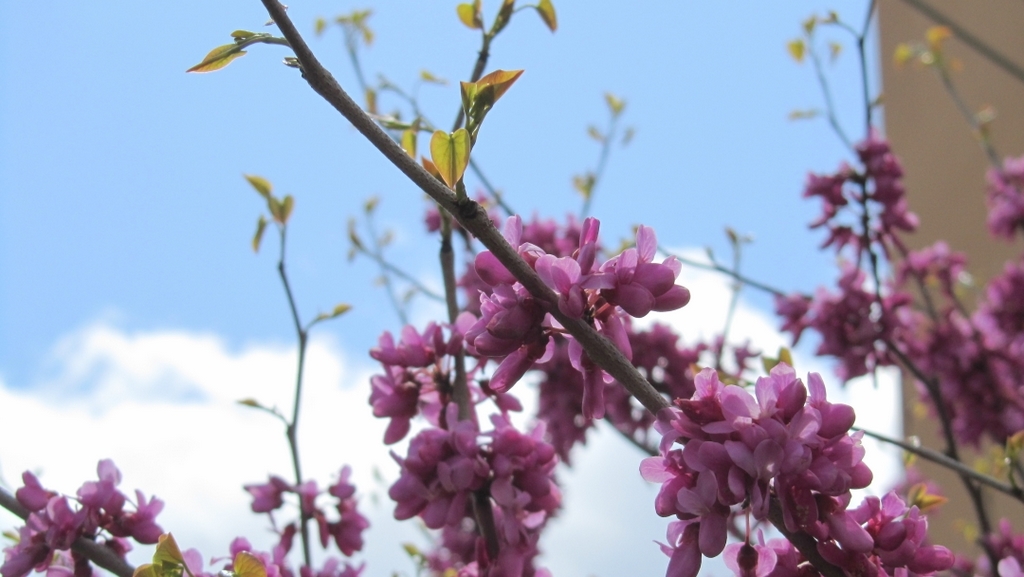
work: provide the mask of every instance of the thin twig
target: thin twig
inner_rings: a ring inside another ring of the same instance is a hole
[[[969,109],[953,83],[945,66],[945,62],[940,60],[936,62],[935,68],[942,84],[959,112],[974,132],[991,166],[997,171],[1001,169],[1001,163],[997,152],[978,121],[974,113]]]
[[[621,110],[620,108],[618,112],[612,110],[608,131],[604,136],[599,154],[598,162],[593,173],[593,180],[584,201],[581,211],[581,218],[586,218],[589,214],[594,192],[602,178],[603,174],[608,163],[611,147],[615,139]]]
[[[991,63],[1002,69],[1020,82],[1024,83],[1024,69],[973,34],[968,31],[953,20],[923,0],[902,0],[907,4],[938,24],[948,27],[953,34],[968,46],[972,48]]]
[[[824,73],[823,67],[820,58],[813,44],[813,37],[809,37],[807,42],[808,52],[811,58],[825,104],[827,117],[830,125],[835,133],[849,150],[853,150],[853,144],[841,126],[835,113],[835,108],[830,87]]]
[[[440,294],[425,285],[417,279],[397,266],[386,260],[382,254],[377,254],[367,250],[360,251],[375,262],[383,269],[408,282],[419,292],[431,299],[440,302],[444,302],[445,298]]]
[[[503,195],[498,189],[493,186],[483,173],[478,164],[472,157],[469,164],[470,168],[481,183],[494,200],[497,205],[505,212],[506,216],[511,216],[517,213],[508,205],[504,199]]]
[[[305,357],[308,333],[301,322],[295,301],[285,269],[286,239],[286,225],[280,225],[280,255],[278,263],[278,272],[286,294],[298,340],[298,356],[294,403],[292,417],[286,428],[286,434],[291,454],[291,458],[296,479],[296,487],[303,484],[297,437]],[[300,526],[305,566],[311,566],[310,540],[308,526],[309,517],[300,501]]]
[[[945,454],[952,460],[960,461],[957,443],[953,432],[952,421],[936,380],[924,374],[920,368],[889,340],[883,340],[888,350],[893,352],[904,368],[913,374],[925,387],[935,407],[938,414],[946,446]],[[986,535],[992,531],[992,525],[985,507],[981,489],[967,476],[959,474],[964,486],[971,500],[978,520],[982,535]],[[995,566],[999,560],[988,545],[982,539],[980,543]]]
[[[98,566],[111,572],[119,577],[132,577],[135,570],[127,561],[119,556],[110,548],[83,537],[78,537],[72,545],[72,550],[83,555]],[[4,489],[0,487],[0,506],[9,511],[23,520],[27,520],[30,514],[17,500],[15,496]]]
[[[381,277],[383,280],[385,290],[402,325],[408,324],[407,314],[404,307],[395,292],[394,284],[388,272],[395,268],[387,265],[383,257],[383,248],[374,226],[372,213],[367,212],[366,217],[367,227],[373,247],[373,252],[363,251],[370,255],[372,259],[376,261],[381,271]]]
[[[946,455],[938,451],[912,443],[906,442],[858,427],[853,427],[854,430],[861,431],[866,435],[882,442],[897,446],[908,452],[944,467],[1008,495],[1019,501],[1024,502],[1024,491],[1007,483],[1002,482],[995,478],[976,471],[960,461],[952,459]]]
[[[875,0],[871,0],[866,13],[864,23],[860,33],[856,35],[860,65],[861,80],[865,111],[865,131],[869,136],[872,126],[872,116],[873,108],[870,96],[868,67],[866,55],[866,39],[870,26],[876,2]]]
[[[737,281],[778,297],[784,297],[788,294],[779,289],[749,278],[714,261],[709,264],[695,260],[670,252],[660,245],[657,250],[667,255],[675,258],[681,263],[696,268],[718,272],[728,276]]]
[[[732,270],[732,275],[735,281],[732,285],[732,293],[727,311],[725,320],[721,335],[721,343],[715,355],[715,365],[716,370],[721,370],[721,363],[728,337],[728,334],[732,324],[739,301],[740,293],[743,287],[742,281],[738,280],[741,260],[741,242],[739,238],[734,235],[731,236],[734,260]],[[744,367],[739,367],[740,374]]]

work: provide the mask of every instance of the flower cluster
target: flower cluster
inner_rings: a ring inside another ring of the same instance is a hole
[[[836,369],[838,376],[845,381],[869,373],[877,367],[893,364],[894,360],[887,344],[899,341],[907,327],[907,312],[911,299],[907,292],[891,291],[880,298],[876,292],[866,289],[866,274],[857,267],[846,265],[838,283],[838,292],[832,292],[820,287],[810,301],[799,294],[776,298],[776,311],[785,321],[782,328],[793,334],[793,342],[797,343],[804,329],[811,328],[822,337],[816,354],[836,357],[840,362]]]
[[[370,402],[375,417],[391,419],[383,440],[387,444],[393,444],[404,438],[409,432],[412,418],[421,413],[436,426],[443,407],[451,400],[451,358],[462,350],[464,332],[476,319],[471,313],[462,313],[453,327],[431,323],[420,333],[410,325],[402,329],[400,341],[396,344],[391,333],[386,331],[379,339],[379,344],[370,351],[370,356],[383,364],[384,374],[372,376]]]
[[[753,396],[742,387],[721,385],[716,372],[706,369],[696,376],[696,394],[659,414],[658,429],[662,432],[661,455],[643,460],[640,473],[649,481],[663,483],[654,506],[659,515],[678,517],[670,526],[665,550],[671,557],[668,574],[673,577],[696,576],[703,556],[715,557],[725,549],[728,516],[732,507],[743,504],[755,519],[767,518],[771,500],[777,499],[788,531],[807,533],[817,541],[819,552],[834,562],[853,569],[851,575],[875,575],[867,567],[884,568],[889,575],[899,566],[921,575],[950,567],[953,559],[945,549],[922,544],[926,524],[915,508],[899,510],[889,496],[881,509],[871,500],[857,509],[849,510],[850,490],[868,486],[873,476],[862,460],[861,434],[848,434],[855,418],[851,406],[829,403],[821,377],[813,373],[808,376],[809,392],[790,367],[780,362],[768,377],[757,379]],[[734,551],[736,561],[751,574],[768,574],[750,569],[759,563],[776,564],[786,555],[762,545]],[[804,573],[795,570],[772,574],[797,576]]]
[[[1016,232],[1024,232],[1024,156],[1016,158],[1006,158],[1001,169],[990,169],[987,175],[988,184],[987,199],[989,212],[987,223],[990,231],[994,236],[1012,240]]]
[[[22,476],[24,486],[17,490],[15,495],[19,503],[30,513],[25,525],[19,529],[19,542],[5,549],[4,562],[0,570],[4,577],[22,577],[32,571],[45,571],[52,568],[55,574],[91,574],[88,560],[77,552],[68,552],[76,539],[82,537],[89,539],[103,538],[102,544],[121,557],[131,549],[129,537],[142,544],[156,543],[162,531],[155,519],[163,507],[163,502],[154,497],[147,500],[141,491],[137,491],[133,510],[126,509],[129,498],[117,489],[121,479],[120,472],[111,460],[101,460],[97,466],[98,480],[84,483],[77,491],[78,508],[73,508],[68,497],[44,488],[32,473],[26,471]]]
[[[624,324],[624,318],[645,316],[652,311],[677,310],[689,301],[688,289],[674,284],[681,265],[673,257],[659,263],[653,262],[657,246],[655,235],[649,227],[638,227],[635,247],[627,249],[599,266],[597,262],[599,222],[590,217],[581,224],[577,249],[569,256],[558,256],[524,240],[522,220],[515,216],[509,218],[503,230],[504,237],[557,295],[557,308],[567,317],[586,320],[618,347],[628,357],[632,354]],[[505,392],[535,364],[551,353],[550,336],[562,332],[549,318],[543,304],[520,284],[492,253],[486,251],[476,255],[475,273],[491,290],[480,294],[481,317],[465,334],[470,353],[500,360],[490,387],[496,391]],[[583,413],[586,419],[604,416],[604,387],[611,379],[589,359],[575,340],[569,339],[569,355],[572,366],[583,374]]]
[[[343,555],[349,557],[363,548],[362,532],[369,526],[369,521],[358,511],[354,485],[350,484],[351,468],[346,465],[340,471],[338,480],[324,491],[319,489],[315,480],[310,480],[296,486],[288,483],[278,476],[271,476],[266,484],[252,484],[243,486],[253,497],[252,510],[257,513],[271,513],[284,505],[284,494],[293,494],[297,497],[302,518],[311,519],[317,524],[321,546],[326,549],[332,540]],[[284,567],[283,560],[292,547],[294,536],[299,529],[298,522],[292,521],[278,531],[279,541],[271,556],[277,565]],[[326,512],[317,503],[317,498],[324,494],[331,496],[338,520],[330,521]],[[310,570],[304,566],[301,570]]]
[[[985,435],[1000,445],[1010,435],[1024,428],[1024,320],[1024,307],[1019,296],[1024,293],[1024,261],[1007,264],[1002,274],[992,279],[975,313],[967,317],[952,287],[945,288],[946,281],[939,278],[943,286],[944,307],[931,317],[921,314],[914,317],[916,339],[906,341],[907,353],[924,372],[934,376],[958,441],[977,445]],[[953,253],[939,261],[955,272],[963,256]],[[925,250],[924,254],[912,253],[907,268],[933,254],[934,250]],[[916,270],[905,274],[913,278]]]
[[[860,172],[844,163],[834,174],[822,175],[809,174],[803,197],[821,197],[823,214],[811,224],[812,228],[825,227],[829,233],[823,247],[832,246],[837,253],[847,250],[852,260],[843,263],[836,292],[820,288],[812,297],[796,294],[776,297],[776,312],[783,320],[782,329],[791,333],[795,344],[805,329],[810,328],[819,334],[822,341],[816,353],[839,358],[837,372],[844,381],[873,371],[876,367],[893,364],[892,345],[901,341],[907,329],[911,297],[894,286],[872,286],[863,267],[870,262],[874,285],[881,285],[876,264],[880,254],[888,256],[893,249],[905,254],[906,250],[897,233],[916,230],[918,218],[908,210],[905,191],[902,183],[903,169],[887,142],[873,130],[866,139],[854,146],[863,168]]]
[[[541,530],[560,505],[561,495],[553,478],[556,457],[554,448],[543,440],[543,427],[536,428],[529,434],[522,434],[503,417],[492,416],[493,430],[481,435],[473,420],[457,420],[457,407],[450,404],[446,421],[453,424],[448,431],[437,428],[425,429],[412,439],[406,458],[395,457],[401,467],[400,477],[389,490],[389,496],[396,502],[395,517],[401,521],[418,515],[428,528],[443,529],[445,553],[432,556],[432,562],[460,571],[488,570],[488,575],[515,577],[536,575],[532,562],[538,553],[537,542]],[[473,559],[469,558],[467,524],[475,528],[472,513],[482,507],[491,508],[498,546],[496,558],[490,556],[483,536],[474,536]]]
[[[830,233],[822,247],[833,246],[837,252],[851,246],[857,254],[870,249],[873,243],[888,244],[898,242],[897,231],[910,232],[917,228],[918,222],[917,216],[909,212],[904,188],[902,184],[903,169],[899,161],[892,152],[887,141],[872,131],[868,138],[854,146],[864,169],[859,172],[845,163],[834,173],[824,175],[808,174],[803,194],[805,198],[820,197],[822,201],[822,215],[810,224],[812,228],[824,227]]]

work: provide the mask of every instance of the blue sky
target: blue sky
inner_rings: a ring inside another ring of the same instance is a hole
[[[347,320],[329,329],[354,350],[369,348],[381,327],[395,328],[398,319],[380,314],[387,301],[370,283],[375,269],[365,261],[348,264],[344,223],[371,194],[381,197],[380,222],[400,231],[393,257],[413,273],[437,277],[433,242],[419,227],[424,204],[419,194],[281,61],[284,48],[261,45],[220,73],[194,76],[182,73],[237,28],[259,28],[266,19],[259,2],[124,3],[99,9],[78,4],[4,3],[0,95],[0,373],[16,384],[32,380],[52,343],[68,330],[107,317],[134,328],[182,328],[212,331],[234,343],[292,338],[270,252],[254,257],[247,247],[261,205],[240,174],[259,173],[297,198],[289,260],[302,311],[308,316],[343,299],[356,307]],[[560,31],[553,35],[529,12],[520,13],[494,46],[490,67],[527,71],[488,120],[474,156],[519,211],[559,217],[580,207],[570,177],[596,164],[598,147],[585,133],[588,124],[606,122],[602,94],[609,90],[628,100],[624,121],[638,130],[631,146],[615,152],[592,207],[610,243],[641,222],[655,227],[662,242],[674,246],[714,246],[725,257],[724,226],[757,237],[746,258],[749,273],[787,289],[806,288],[829,278],[829,258],[813,249],[820,238],[805,229],[818,207],[798,197],[807,170],[830,170],[845,153],[822,121],[789,122],[792,109],[821,106],[812,71],[791,61],[784,48],[804,18],[829,6],[820,2],[669,4],[656,11],[630,10],[613,3],[569,2],[559,6]],[[423,68],[454,82],[443,88],[423,87],[424,110],[447,123],[458,103],[456,80],[469,73],[478,37],[460,24],[446,2],[409,2],[377,7],[371,22],[378,39],[363,59],[370,78],[380,73],[407,87]],[[853,52],[846,53],[836,66],[837,100],[850,124],[859,127]],[[353,84],[337,28],[312,43],[345,86]],[[355,5],[311,1],[291,7],[293,18],[311,32],[314,18],[349,12]],[[862,11],[849,6],[846,13],[860,22]]]
[[[377,269],[365,259],[348,262],[345,223],[371,194],[380,198],[379,225],[397,233],[391,256],[403,269],[437,284],[436,239],[425,235],[422,196],[305,84],[296,71],[280,64],[287,50],[277,46],[253,46],[249,54],[214,74],[184,73],[237,28],[260,30],[267,17],[258,1],[131,2],[95,6],[76,2],[0,4],[0,385],[20,395],[54,395],[54,382],[81,391],[131,390],[132,379],[153,383],[152,374],[113,371],[126,389],[111,386],[111,359],[126,359],[100,347],[82,345],[104,331],[130,337],[181,334],[216,346],[224,358],[244,358],[249,352],[286,350],[295,339],[275,271],[276,238],[267,236],[262,253],[254,256],[248,247],[262,202],[241,177],[258,173],[297,198],[289,239],[289,267],[300,310],[306,319],[342,300],[355,309],[339,321],[316,330],[353,374],[372,369],[364,354],[381,332],[401,328],[383,292],[372,283]],[[473,155],[511,204],[523,213],[559,218],[580,208],[570,177],[595,166],[599,146],[585,135],[588,124],[603,126],[607,118],[603,92],[610,91],[626,100],[625,123],[637,133],[629,147],[614,150],[591,212],[602,220],[602,233],[607,244],[628,236],[632,225],[653,225],[663,245],[712,248],[724,259],[728,255],[723,229],[728,225],[757,241],[746,249],[745,272],[784,289],[807,290],[833,279],[832,258],[815,250],[822,237],[806,229],[818,204],[800,199],[806,172],[831,170],[849,154],[821,120],[794,122],[787,119],[791,110],[822,106],[811,68],[791,61],[784,44],[799,34],[801,21],[836,5],[811,1],[693,3],[687,1],[632,8],[620,2],[557,2],[560,29],[552,35],[532,12],[521,12],[493,45],[489,69],[526,69],[524,74],[488,117]],[[457,81],[469,74],[479,38],[456,20],[453,2],[419,1],[379,3],[370,22],[377,40],[363,55],[363,66],[371,80],[378,74],[409,88],[423,68],[451,81],[420,89],[422,108],[440,124],[448,124],[458,106]],[[291,2],[291,17],[307,32],[314,48],[346,88],[355,85],[337,28],[312,38],[313,21],[368,6],[335,2]],[[861,134],[858,71],[849,38],[831,30],[821,40],[840,39],[848,49],[831,69],[839,114],[852,134]],[[859,24],[866,3],[845,2],[839,14]],[[76,371],[71,361],[88,349],[108,351],[83,362],[88,370]],[[0,469],[9,481],[14,469],[0,447]],[[695,293],[690,308],[702,310],[710,296]],[[769,302],[748,290],[752,308]],[[497,2],[484,2],[485,15]]]

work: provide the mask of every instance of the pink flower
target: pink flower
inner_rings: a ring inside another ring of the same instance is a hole
[[[252,511],[258,513],[263,513],[275,510],[283,505],[283,500],[282,496],[284,492],[292,490],[292,486],[283,479],[277,476],[270,476],[269,483],[260,485],[252,484],[243,486],[243,488],[253,496]]]

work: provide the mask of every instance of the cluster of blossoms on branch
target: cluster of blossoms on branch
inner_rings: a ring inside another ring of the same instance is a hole
[[[796,342],[808,328],[820,338],[817,353],[838,359],[837,373],[844,380],[871,373],[876,367],[910,363],[926,402],[949,416],[957,441],[977,445],[984,435],[999,444],[1024,427],[1024,306],[1019,296],[1024,292],[1024,259],[1008,262],[1002,274],[994,278],[979,298],[973,314],[963,301],[966,257],[940,242],[920,250],[909,250],[899,235],[916,229],[917,219],[907,208],[900,164],[886,141],[874,133],[855,147],[862,167],[858,170],[844,164],[833,174],[808,176],[804,197],[821,197],[823,214],[810,226],[827,228],[829,234],[824,246],[833,248],[842,259],[837,292],[821,288],[811,297],[796,293],[776,299],[776,310]],[[1024,157],[1006,160],[1002,168],[989,171],[989,226],[993,236],[1007,238],[1024,229]],[[880,268],[896,261],[891,282],[883,282]],[[922,310],[914,310],[915,298],[924,303]]]
[[[42,487],[36,477],[28,471],[23,474],[23,486],[14,493],[18,501],[30,514],[16,544],[5,549],[5,559],[0,571],[4,577],[23,577],[32,571],[45,572],[50,577],[89,577],[94,574],[89,559],[70,547],[80,537],[99,542],[121,559],[132,548],[129,537],[141,544],[157,544],[164,532],[154,519],[163,508],[163,502],[154,497],[147,500],[141,491],[137,491],[134,511],[124,509],[129,499],[116,488],[122,476],[111,460],[101,460],[98,466],[99,481],[86,482],[77,492],[78,509],[72,508],[67,497]],[[210,558],[209,565],[232,571],[232,562],[239,552],[247,552],[260,562],[267,577],[359,577],[363,569],[328,556],[319,569],[303,565],[296,572],[286,561],[300,524],[294,521],[280,527],[274,522],[273,513],[284,505],[284,494],[296,494],[302,516],[318,523],[320,544],[326,549],[332,540],[344,556],[351,556],[363,548],[362,534],[369,524],[356,508],[355,487],[349,482],[350,470],[347,466],[342,469],[337,482],[321,492],[312,479],[296,487],[273,475],[266,484],[244,486],[253,497],[252,511],[267,514],[280,539],[270,552],[256,551],[246,538],[240,536],[230,543],[230,556]],[[182,552],[183,563],[193,577],[217,577],[219,569],[205,570],[206,565],[200,552],[193,548]],[[332,498],[338,520],[329,521],[326,511],[317,504],[317,500],[324,492]]]
[[[122,557],[133,548],[128,537],[141,544],[155,544],[162,532],[155,519],[163,508],[163,502],[154,497],[147,500],[142,491],[137,491],[133,510],[125,508],[131,500],[117,488],[122,475],[111,460],[101,460],[97,468],[98,480],[85,482],[77,491],[77,498],[69,497],[43,487],[35,475],[27,471],[22,474],[23,486],[15,492],[17,500],[29,513],[26,523],[19,531],[17,543],[4,550],[4,562],[0,569],[0,573],[5,577],[23,577],[32,571],[45,572],[52,577],[87,577],[93,574],[89,560],[78,551],[71,551],[72,544],[80,537],[92,540],[101,539],[100,543],[117,556]]]
[[[927,524],[916,507],[909,507],[892,492],[883,499],[871,498],[855,510],[848,509],[852,490],[869,486],[873,474],[862,461],[861,433],[849,434],[855,416],[851,406],[829,403],[821,377],[813,373],[808,376],[809,391],[787,364],[780,363],[755,383],[755,395],[738,386],[723,386],[714,370],[706,369],[697,374],[695,395],[658,414],[658,430],[663,433],[660,456],[647,458],[640,467],[645,480],[663,483],[655,503],[658,515],[678,517],[669,526],[665,552],[670,555],[669,577],[695,577],[703,556],[715,557],[726,547],[728,517],[737,506],[758,521],[767,519],[773,498],[778,500],[787,531],[809,534],[822,557],[852,575],[893,575],[898,570],[925,576],[950,567],[954,559],[946,548],[924,544]],[[726,553],[730,564],[738,566],[740,575],[787,577],[818,574],[788,541],[752,545],[748,528],[746,548],[735,546]]]
[[[453,325],[430,324],[421,332],[407,325],[397,343],[391,333],[384,333],[370,355],[383,364],[384,373],[373,377],[370,402],[376,416],[390,419],[384,442],[395,443],[409,434],[411,418],[422,414],[430,426],[412,438],[406,457],[394,456],[401,466],[401,476],[388,493],[397,503],[395,515],[399,520],[419,516],[429,528],[442,530],[439,549],[428,557],[434,570],[453,569],[460,575],[529,576],[547,573],[533,566],[540,532],[562,501],[552,473],[560,455],[566,460],[573,444],[582,440],[586,427],[606,414],[626,431],[646,430],[654,420],[632,404],[629,395],[595,364],[553,318],[542,301],[527,291],[490,252],[480,252],[459,283],[470,295],[470,304]],[[590,217],[578,226],[572,218],[565,227],[536,219],[525,226],[517,215],[505,222],[504,237],[558,296],[557,308],[566,316],[587,320],[630,358],[632,351],[631,317],[643,317],[653,310],[672,310],[687,304],[689,291],[674,283],[681,266],[673,258],[655,264],[656,240],[652,229],[639,227],[636,246],[599,264],[598,221]],[[521,410],[522,404],[508,391],[532,368],[542,372],[540,423],[527,434],[515,429],[507,412]],[[475,413],[460,421],[453,394],[456,358],[464,354],[469,361],[466,373],[472,405],[492,400],[501,414],[491,416],[492,430],[481,432]],[[665,353],[645,352],[651,370],[666,354],[674,361],[667,381],[685,392],[689,357],[679,359],[674,336],[662,329],[654,331],[668,341]],[[476,535],[482,507],[494,521],[496,547],[489,547],[485,535]],[[545,422],[554,429],[547,435]]]
[[[347,464],[340,471],[338,480],[324,491],[319,489],[315,480],[309,480],[295,487],[278,476],[271,476],[266,484],[251,484],[243,487],[253,496],[252,511],[256,513],[268,513],[274,529],[279,535],[279,543],[273,550],[272,558],[284,577],[291,577],[293,573],[282,564],[291,548],[301,520],[292,521],[279,528],[271,513],[283,506],[285,494],[295,494],[299,500],[300,519],[311,519],[316,523],[320,544],[326,550],[332,540],[340,552],[348,558],[363,548],[363,531],[369,527],[369,522],[358,510],[355,495],[356,487],[350,483],[351,469]],[[330,521],[328,513],[316,502],[321,495],[328,497],[337,515],[335,521]]]

